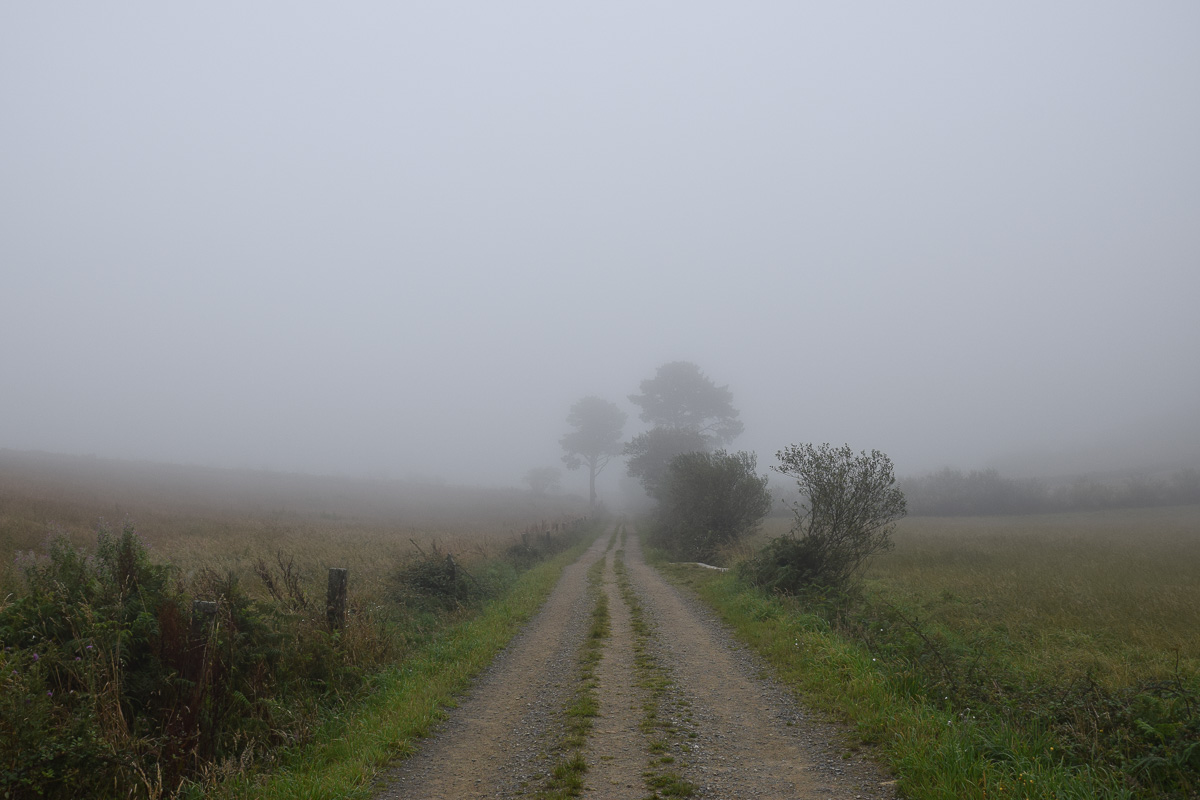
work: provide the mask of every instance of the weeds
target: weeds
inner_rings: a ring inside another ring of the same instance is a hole
[[[118,533],[101,526],[91,555],[60,535],[49,540],[44,556],[24,556],[19,563],[24,588],[0,605],[0,794],[15,796],[158,798],[181,792],[190,797],[199,784],[242,774],[253,765],[270,763],[279,750],[307,742],[333,711],[357,700],[369,686],[369,677],[392,663],[450,614],[462,615],[511,586],[517,569],[508,561],[480,562],[469,573],[454,557],[434,549],[393,576],[396,597],[419,600],[415,611],[404,604],[351,604],[346,628],[332,633],[312,601],[296,559],[277,550],[274,566],[259,558],[252,565],[261,592],[251,592],[233,570],[199,569],[188,579],[173,565],[153,562],[132,523]]]

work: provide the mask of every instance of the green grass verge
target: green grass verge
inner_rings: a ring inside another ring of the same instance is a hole
[[[807,706],[826,711],[833,717],[850,723],[857,742],[879,745],[879,753],[899,777],[899,787],[911,800],[953,800],[1006,797],[1070,800],[1115,800],[1135,797],[1123,784],[1121,775],[1102,766],[1070,763],[1052,736],[1032,728],[1019,730],[966,709],[940,708],[915,698],[904,688],[910,682],[900,665],[881,665],[865,647],[838,636],[823,619],[807,613],[785,598],[769,597],[739,582],[735,576],[686,566],[660,565],[659,569],[672,582],[694,589],[745,642],[772,663],[780,681],[792,689]]]
[[[506,596],[486,606],[479,615],[447,628],[395,667],[376,676],[371,696],[330,720],[307,746],[282,754],[275,768],[268,774],[238,775],[218,787],[191,796],[224,800],[352,800],[372,797],[382,772],[399,757],[413,753],[415,741],[426,736],[462,692],[536,612],[542,606],[566,566],[578,559],[602,532],[600,528],[575,547],[525,572]]]

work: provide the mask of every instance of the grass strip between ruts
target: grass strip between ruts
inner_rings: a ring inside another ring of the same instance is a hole
[[[396,758],[412,753],[414,740],[425,737],[455,699],[542,606],[567,566],[577,560],[605,529],[597,528],[583,542],[524,573],[506,596],[486,606],[479,615],[447,628],[435,639],[374,680],[376,688],[371,695],[326,725],[312,743],[282,757],[280,767],[269,774],[237,776],[203,796],[223,800],[309,800],[369,798],[377,791],[379,777]]]
[[[638,685],[646,694],[642,704],[643,716],[640,728],[649,741],[648,764],[642,776],[650,793],[645,800],[668,797],[691,797],[699,787],[684,778],[679,771],[687,768],[686,755],[692,749],[688,741],[697,735],[686,728],[693,724],[686,700],[676,692],[671,671],[656,658],[652,651],[651,642],[656,634],[638,594],[631,581],[625,559],[626,530],[621,528],[621,548],[616,554],[613,564],[618,590],[629,611],[633,635],[634,667]]]

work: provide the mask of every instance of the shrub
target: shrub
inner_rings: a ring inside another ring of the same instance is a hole
[[[0,633],[3,697],[0,701],[0,793],[49,797],[106,796],[117,786],[130,797],[151,796],[165,788],[169,791],[210,764],[240,761],[246,753],[295,740],[325,696],[343,696],[361,686],[361,672],[339,648],[340,633],[329,633],[320,620],[304,618],[279,603],[254,601],[233,575],[202,571],[193,589],[202,597],[213,599],[208,614],[193,618],[190,601],[171,566],[152,562],[131,523],[117,535],[102,525],[93,556],[87,556],[60,536],[50,540],[45,557],[25,557],[22,570],[28,591],[0,609]]]
[[[67,795],[115,773],[130,776],[156,771],[164,754],[170,770],[177,754],[142,746],[138,739],[159,731],[148,719],[168,717],[184,703],[188,685],[175,677],[187,657],[186,627],[179,624],[186,601],[172,583],[172,569],[152,563],[131,524],[117,534],[101,526],[94,557],[87,557],[61,536],[51,539],[46,557],[26,559],[23,572],[29,591],[0,612],[0,640],[5,646],[5,664],[26,665],[26,670],[10,668],[0,723],[0,785],[7,787],[35,786],[45,796]]]
[[[781,464],[775,470],[795,478],[805,501],[794,504],[795,522],[789,534],[771,541],[765,549],[742,565],[742,575],[756,584],[782,592],[796,593],[814,585],[840,590],[848,586],[870,556],[891,547],[890,536],[896,521],[906,513],[904,494],[896,488],[891,459],[877,450],[857,455],[847,446],[839,447],[806,445],[792,445],[777,454]]]
[[[498,593],[501,587],[485,576],[476,576],[451,554],[442,552],[435,543],[430,552],[420,551],[402,563],[392,576],[390,594],[395,601],[411,609],[447,611],[475,607]]]
[[[663,480],[659,493],[658,523],[651,538],[652,543],[667,550],[673,557],[692,560],[712,561],[720,549],[752,532],[770,509],[771,497],[766,487],[768,478],[756,474],[756,457],[751,452],[687,452],[674,458]]]

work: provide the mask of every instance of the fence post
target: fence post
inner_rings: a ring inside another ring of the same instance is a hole
[[[344,568],[328,568],[328,585],[326,609],[328,626],[333,630],[340,630],[345,626],[348,574],[348,570]]]
[[[192,608],[191,629],[192,638],[197,640],[204,636],[216,615],[218,604],[214,601],[194,600]]]

